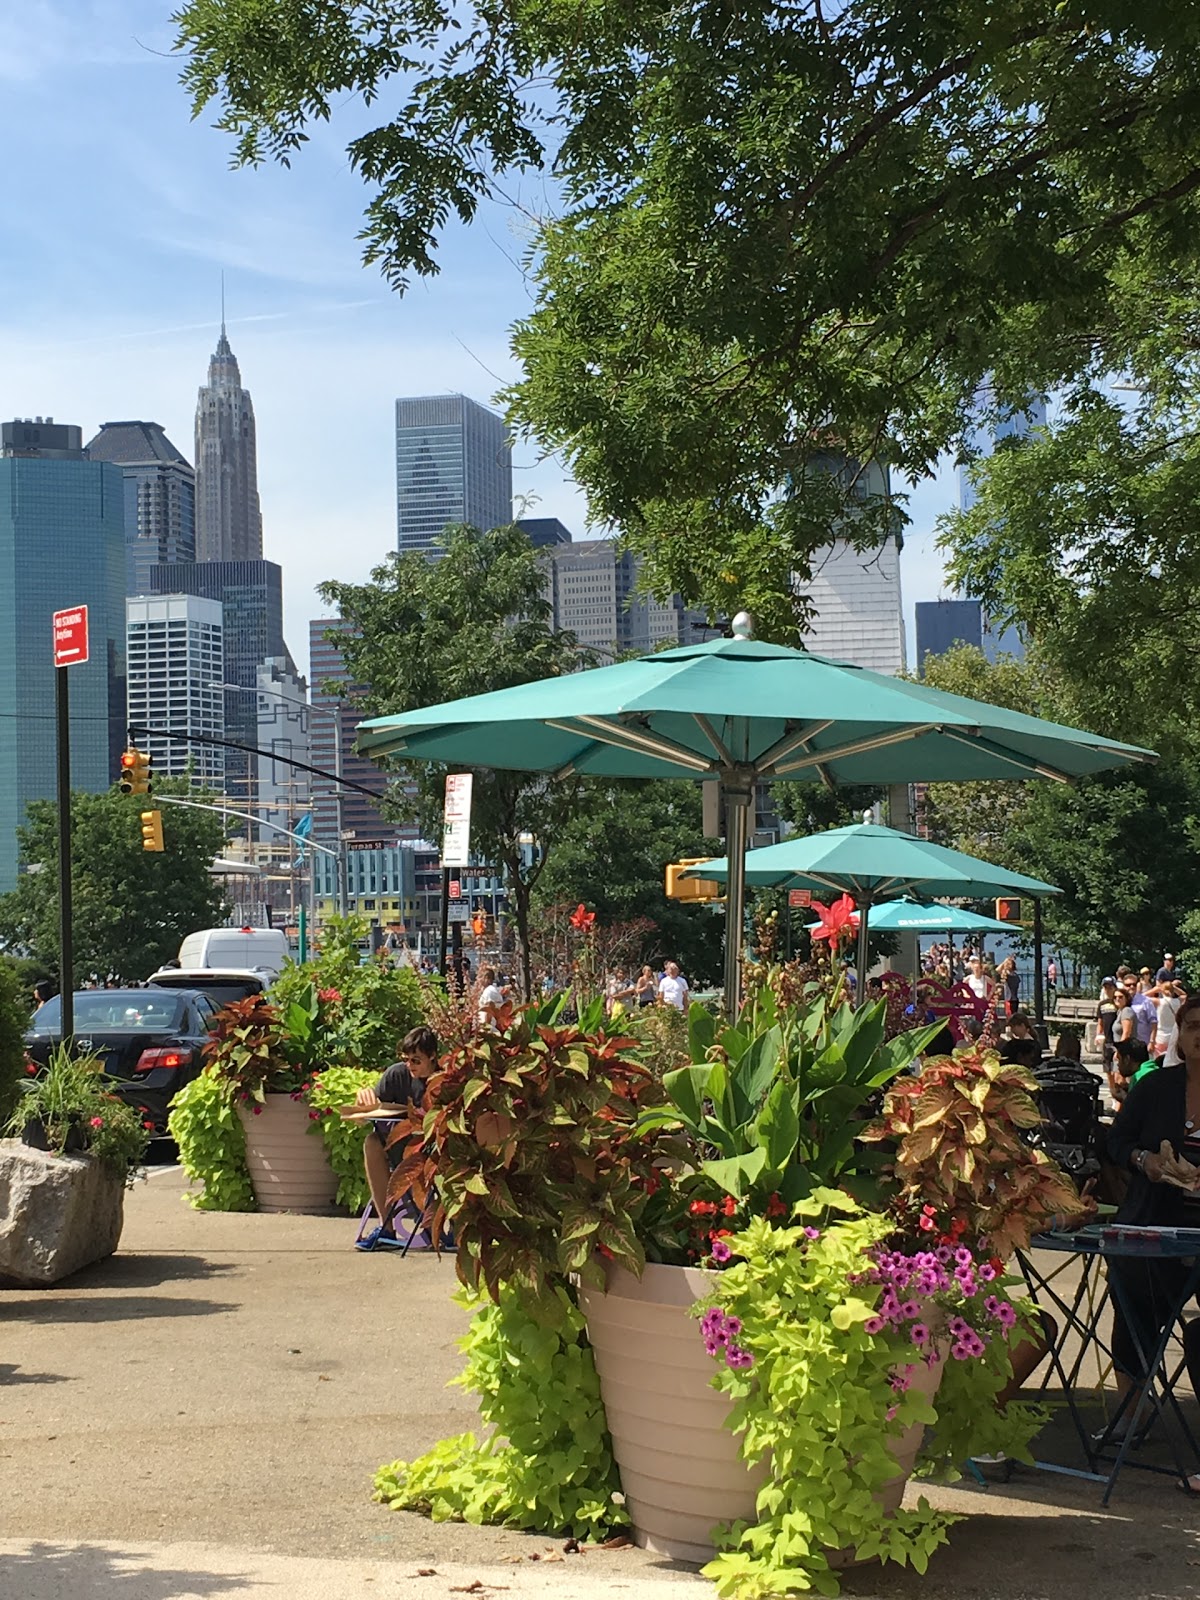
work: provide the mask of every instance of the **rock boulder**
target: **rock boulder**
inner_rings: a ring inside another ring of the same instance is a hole
[[[0,1140],[0,1287],[46,1287],[86,1266],[111,1255],[117,1248],[123,1224],[124,1184],[120,1178],[89,1156],[51,1154],[31,1148],[17,1140]]]

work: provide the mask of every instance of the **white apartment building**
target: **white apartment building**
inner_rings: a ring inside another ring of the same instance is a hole
[[[813,653],[894,676],[904,669],[906,660],[900,572],[900,537],[895,535],[879,548],[859,552],[848,541],[836,540],[814,553],[811,582],[797,584],[798,592],[810,598],[813,608],[808,631],[803,636],[803,645]]]
[[[162,731],[138,735],[138,746],[151,754],[155,773],[173,776],[191,775],[194,785],[223,791],[225,771],[224,751],[220,746],[191,740],[190,735],[219,739],[224,737],[223,610],[219,602],[191,595],[131,596],[126,601],[127,672],[127,720],[132,726]]]

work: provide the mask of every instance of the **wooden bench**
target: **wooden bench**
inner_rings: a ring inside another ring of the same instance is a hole
[[[1098,1002],[1095,998],[1077,998],[1064,997],[1056,998],[1054,1010],[1046,1014],[1046,1020],[1061,1023],[1086,1024],[1094,1024]]]

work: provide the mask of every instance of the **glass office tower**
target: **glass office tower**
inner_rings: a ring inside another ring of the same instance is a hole
[[[56,740],[52,613],[78,605],[88,606],[90,653],[87,663],[70,668],[72,787],[100,793],[112,783],[125,737],[125,544],[124,481],[119,467],[85,458],[79,428],[39,420],[4,424],[0,431],[0,893],[15,887],[18,870],[17,830],[31,801],[56,796]]]

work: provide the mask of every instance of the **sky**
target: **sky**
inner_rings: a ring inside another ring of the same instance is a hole
[[[0,147],[6,152],[4,217],[0,229],[0,417],[46,416],[82,426],[86,442],[105,420],[159,421],[181,453],[192,459],[195,398],[219,332],[223,272],[228,335],[255,407],[265,555],[284,567],[285,636],[303,671],[308,661],[308,619],[325,614],[314,587],[328,577],[360,582],[396,546],[392,403],[400,395],[462,392],[485,404],[520,373],[508,347],[508,328],[532,303],[521,268],[525,229],[518,211],[498,203],[485,206],[470,229],[451,228],[440,251],[441,273],[397,296],[374,267],[364,267],[356,238],[368,193],[344,157],[348,126],[319,131],[290,168],[230,169],[231,141],[212,127],[213,112],[193,121],[172,49],[171,0],[9,0],[0,41]],[[913,649],[913,603],[942,594],[942,559],[933,546],[933,523],[955,494],[948,471],[912,489],[902,573],[909,651]],[[528,499],[527,514],[558,516],[578,538],[588,535],[586,503],[563,462],[519,445],[514,454],[514,494]]]

